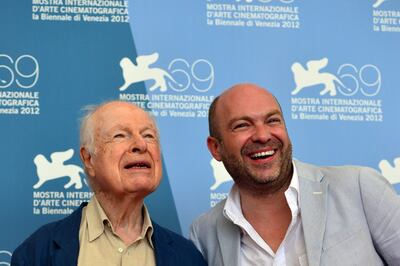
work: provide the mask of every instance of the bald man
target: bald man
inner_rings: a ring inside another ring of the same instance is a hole
[[[90,202],[84,204],[69,216],[57,222],[45,225],[31,236],[14,251],[11,265],[34,265],[38,266],[51,265],[76,265],[80,266],[95,265],[109,266],[122,265],[206,265],[205,261],[191,242],[153,222],[144,204],[144,198],[159,187],[162,175],[162,168],[159,135],[155,122],[145,111],[134,105],[126,102],[114,101],[92,107],[82,119],[80,140],[81,142],[80,155],[94,195]]]
[[[277,100],[269,91],[254,84],[238,84],[227,90],[214,100],[209,109],[209,127],[210,135],[207,140],[209,150],[215,159],[222,162],[235,182],[227,198],[196,220],[191,227],[190,237],[210,265],[264,265],[342,265],[400,265],[400,200],[389,183],[378,173],[370,168],[350,166],[342,167],[319,167],[292,159],[292,146],[286,127],[281,108]]]

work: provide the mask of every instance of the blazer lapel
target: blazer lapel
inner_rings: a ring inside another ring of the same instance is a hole
[[[323,177],[322,173],[318,168],[295,161],[299,178],[300,198],[300,202],[301,216],[308,260],[310,266],[316,266],[320,265],[320,260],[325,229],[326,221],[326,211],[327,203],[328,183]]]
[[[223,265],[230,265],[234,266],[239,265],[240,243],[240,233],[239,229],[230,222],[221,214],[218,218],[217,225],[217,235],[222,256]]]
[[[177,265],[178,259],[178,254],[176,254],[176,250],[172,247],[173,240],[168,236],[160,226],[153,221],[152,221],[154,232],[153,230],[152,240],[153,242],[156,261],[156,265],[158,266],[169,265]]]
[[[82,212],[82,208],[88,204],[84,202],[80,207],[69,216],[62,221],[58,226],[55,231],[53,242],[54,248],[54,252],[52,261],[53,265],[62,266],[73,265],[77,265],[78,258],[79,252],[79,232]]]

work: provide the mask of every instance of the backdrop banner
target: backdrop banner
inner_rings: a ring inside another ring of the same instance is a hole
[[[207,115],[209,105],[216,96],[235,83],[252,82],[267,88],[275,94],[281,103],[297,159],[319,165],[336,165],[349,164],[369,166],[382,173],[400,194],[400,123],[399,86],[400,2],[395,0],[346,1],[252,0],[203,0],[191,1],[177,0],[131,1],[115,0],[35,0],[21,1],[3,0],[0,4],[0,25],[2,36],[0,44],[0,162],[1,166],[0,207],[0,264],[9,265],[12,252],[26,237],[43,224],[63,218],[92,196],[79,157],[79,120],[84,106],[114,99],[132,102],[144,108],[156,118],[160,130],[164,167],[163,181],[159,189],[146,200],[152,217],[158,223],[187,237],[191,221],[226,197],[232,184],[231,178],[221,163],[213,160],[205,145],[208,134]]]

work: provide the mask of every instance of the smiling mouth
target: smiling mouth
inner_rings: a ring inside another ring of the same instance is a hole
[[[128,164],[123,168],[128,169],[147,169],[151,168],[149,163],[145,162],[136,162],[134,163],[130,163]]]
[[[275,154],[275,150],[268,150],[270,151],[259,152],[249,155],[249,156],[252,160],[256,160],[265,159],[270,157],[274,155]]]

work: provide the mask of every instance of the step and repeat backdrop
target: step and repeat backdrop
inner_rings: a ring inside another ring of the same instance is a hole
[[[146,200],[152,216],[159,223],[185,236],[193,219],[226,197],[233,182],[219,161],[213,160],[206,147],[208,107],[213,99],[232,84],[243,82],[257,83],[271,90],[281,102],[297,159],[321,165],[357,164],[371,167],[380,171],[400,193],[400,104],[399,46],[400,42],[400,0],[321,1],[317,0],[158,0],[150,1],[128,0],[29,0],[23,1],[3,0],[0,4],[0,143],[0,203],[0,264],[9,265],[11,254],[18,244],[41,225],[64,217],[92,196],[79,157],[78,130],[83,106],[114,99],[132,102],[144,108],[156,118],[160,129],[164,164],[164,176],[160,189]]]

